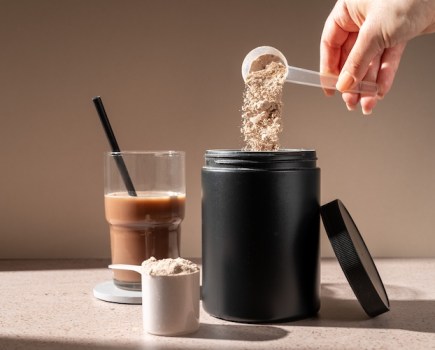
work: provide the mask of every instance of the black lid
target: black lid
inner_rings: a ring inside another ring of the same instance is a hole
[[[337,199],[321,207],[321,214],[324,226],[338,260],[352,289],[364,310],[369,316],[374,317],[379,315],[389,310],[389,302],[388,297],[381,279],[373,260],[354,222],[349,213],[341,201]]]

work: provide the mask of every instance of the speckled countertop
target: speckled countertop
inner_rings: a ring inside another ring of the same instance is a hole
[[[149,335],[142,332],[141,305],[112,304],[93,298],[92,290],[95,285],[111,278],[111,272],[106,268],[108,261],[96,260],[0,260],[0,349],[157,349],[351,349],[435,349],[435,259],[379,259],[376,263],[391,301],[391,311],[373,319],[367,317],[356,300],[336,260],[322,260],[321,310],[317,317],[289,323],[258,325],[233,323],[213,318],[201,309],[201,328],[191,336],[167,338]]]

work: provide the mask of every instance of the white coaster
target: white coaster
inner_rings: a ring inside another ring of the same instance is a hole
[[[99,299],[104,301],[116,303],[129,304],[142,304],[142,291],[134,291],[124,290],[119,288],[115,286],[113,280],[101,283],[94,287],[93,292],[94,296]]]

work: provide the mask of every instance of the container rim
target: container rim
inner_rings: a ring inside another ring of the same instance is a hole
[[[263,155],[274,154],[290,153],[309,152],[315,152],[315,149],[294,148],[295,149],[291,148],[287,149],[280,149],[276,151],[247,151],[239,149],[212,149],[206,150],[206,153],[217,153],[236,154],[249,154],[258,155],[265,154]]]
[[[270,160],[270,161],[303,159],[308,160],[317,160],[316,150],[312,149],[282,149],[275,151],[247,151],[236,149],[216,149],[212,150],[207,150],[205,154],[205,158],[219,158],[234,159],[257,160],[264,160],[262,161]]]
[[[218,149],[216,150],[207,150],[205,154],[205,168],[211,167],[212,168],[243,168],[268,170],[277,169],[287,169],[314,168],[316,167],[317,155],[315,150],[299,149],[283,149],[276,151],[247,151],[232,149]]]

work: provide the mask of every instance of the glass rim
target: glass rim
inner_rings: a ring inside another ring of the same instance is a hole
[[[128,151],[122,151],[118,152],[108,151],[103,153],[108,156],[121,155],[145,155],[164,156],[184,156],[186,152],[182,151],[168,150],[154,151],[150,151],[130,150],[126,150]]]

